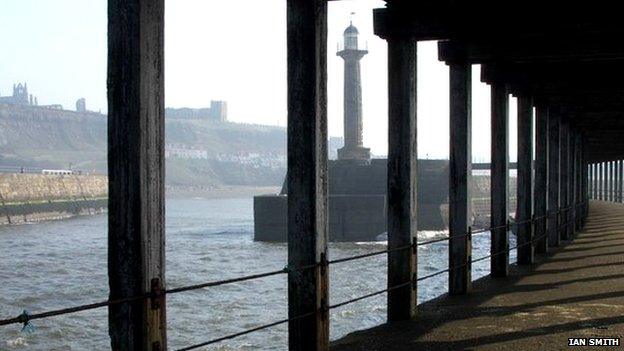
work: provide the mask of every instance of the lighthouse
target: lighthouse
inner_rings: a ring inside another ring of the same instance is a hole
[[[338,150],[338,160],[347,160],[365,164],[370,162],[370,149],[363,147],[362,93],[361,88],[360,61],[369,51],[360,49],[358,42],[359,33],[356,27],[351,22],[344,32],[344,43],[341,50],[336,53],[344,60],[344,147]]]

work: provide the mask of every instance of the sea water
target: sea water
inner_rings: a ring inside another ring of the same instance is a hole
[[[107,257],[107,215],[98,215],[24,225],[0,227],[0,319],[18,316],[24,310],[33,313],[106,300],[108,296]],[[166,280],[168,288],[172,288],[281,269],[287,264],[287,248],[285,243],[253,242],[253,200],[248,197],[224,199],[168,199],[166,209]],[[287,287],[285,274],[256,280],[169,295],[167,299],[167,328],[169,349],[173,350],[282,319],[287,317]],[[73,314],[32,321],[33,331],[22,331],[22,325],[0,326],[0,350],[110,350],[107,326],[107,307]],[[387,258],[385,254],[359,260],[332,265],[330,269],[330,305],[386,288]],[[331,339],[339,338],[351,332],[384,323],[386,315],[386,294],[381,295],[331,310]],[[206,350],[287,350],[287,325],[281,325],[205,348]],[[419,247],[418,258],[418,275],[422,276],[448,268],[448,243],[443,242]],[[329,243],[329,258],[333,259],[383,250],[387,247],[385,242],[362,242],[358,243]],[[446,292],[448,275],[443,274],[419,283],[418,300],[423,302]],[[488,255],[490,245],[489,234],[473,236],[473,259]],[[473,279],[489,274],[489,259],[473,264]],[[418,239],[422,241],[447,235],[443,232],[421,232]]]

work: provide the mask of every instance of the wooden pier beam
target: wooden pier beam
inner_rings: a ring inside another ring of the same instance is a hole
[[[615,162],[613,161],[609,161],[609,201],[614,202],[614,194],[615,174]]]
[[[388,191],[388,206],[387,211],[388,229],[388,250],[412,244],[417,241],[417,195],[416,190],[417,168],[417,48],[416,41],[410,38],[388,38],[388,100],[389,104],[388,139]],[[416,314],[417,290],[415,279],[417,272],[417,250],[390,251],[388,255],[388,289],[411,281],[412,284],[389,291],[387,296],[388,310],[387,321],[409,320]]]
[[[328,224],[327,207],[327,86],[327,2],[323,0],[287,0],[287,11],[288,133],[287,137],[288,155],[288,265],[294,269],[305,266],[318,265],[313,269],[291,270],[288,275],[288,317],[294,318],[311,313],[308,317],[291,320],[289,324],[289,351],[320,351],[329,349],[328,284],[328,269],[324,263],[327,259]]]
[[[613,173],[614,175],[613,168],[613,161],[608,161],[607,164],[607,200],[611,202],[613,201]]]
[[[533,213],[533,195],[532,191],[533,163],[533,104],[531,98],[520,94],[517,99],[517,139],[517,201],[515,221],[516,223],[517,243],[517,260],[518,264],[530,264],[534,262],[533,226],[532,219]]]
[[[495,277],[507,277],[509,269],[509,244],[508,221],[509,212],[508,207],[508,175],[509,135],[508,92],[504,83],[494,82],[491,86],[491,228],[491,275]]]
[[[569,125],[566,119],[562,119],[560,129],[560,143],[561,147],[560,154],[560,199],[560,234],[561,240],[568,240],[569,238],[568,232],[569,224],[570,205],[569,200],[569,142]]]
[[[600,196],[600,168],[599,163],[594,163],[594,181],[593,179],[594,185],[594,200],[599,200]]]
[[[597,179],[598,183],[598,200],[602,201],[604,199],[603,194],[604,196],[604,162],[599,162],[598,165],[598,175]]]
[[[570,207],[570,211],[568,211],[568,225],[567,227],[568,239],[573,239],[576,227],[576,152],[576,142],[575,144],[576,137],[575,132],[572,126],[568,126],[568,206]]]
[[[618,184],[617,182],[618,188],[617,192],[618,196],[618,202],[620,203],[624,202],[622,200],[623,195],[622,194],[622,182],[624,182],[624,165],[622,161],[623,160],[618,160],[618,166],[619,164],[618,171]]]
[[[165,171],[164,144],[164,0],[108,0],[108,170],[109,174],[108,239],[108,268],[110,300],[139,296],[165,289],[165,249],[164,182]],[[135,302],[111,305],[109,309],[109,332],[112,350],[163,350],[167,348],[166,333],[165,299],[162,295],[156,299],[146,299]]]
[[[471,290],[471,238],[468,234],[471,218],[470,208],[471,204],[470,186],[472,169],[471,152],[471,65],[464,62],[452,62],[450,66],[450,123],[449,204],[449,267],[457,267],[449,271],[449,294],[465,294]]]
[[[589,164],[588,167],[589,168],[588,171],[589,177],[588,181],[589,187],[588,192],[589,198],[594,199],[594,190],[593,186],[594,172],[594,164]]]
[[[583,209],[583,213],[581,219],[581,229],[585,228],[586,218],[588,213],[589,191],[590,183],[589,176],[590,168],[587,161],[587,147],[584,136],[581,134],[581,151],[582,183],[581,198],[584,203],[582,207]]]
[[[619,160],[615,160],[614,163],[615,167],[614,186],[614,202],[619,202],[619,192],[618,194],[620,178],[619,172],[620,164]]]
[[[547,213],[547,194],[548,184],[547,180],[548,174],[548,107],[540,103],[536,107],[536,116],[535,121],[536,125],[535,138],[535,171],[534,202],[534,215],[536,219],[534,230],[534,237],[537,239],[534,252],[542,254],[547,253],[548,249],[548,236],[546,235]]]
[[[583,207],[583,202],[584,200],[583,193],[585,181],[584,172],[586,168],[584,165],[582,154],[582,146],[581,137],[579,132],[577,131],[575,141],[576,149],[575,178],[576,190],[575,194],[576,204],[576,227],[576,231],[580,231],[582,227],[582,219],[584,210]]]
[[[558,227],[559,225],[559,194],[560,144],[559,131],[560,117],[558,113],[553,113],[553,109],[549,109],[548,132],[549,137],[548,144],[548,209],[548,243],[549,247],[558,247],[560,244],[560,239]]]

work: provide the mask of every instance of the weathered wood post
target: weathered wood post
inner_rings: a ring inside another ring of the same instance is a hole
[[[532,220],[533,205],[532,180],[533,174],[532,170],[533,148],[533,106],[532,99],[528,96],[520,94],[517,99],[517,149],[517,201],[515,222],[520,223],[516,225],[517,241],[517,258],[518,264],[531,264],[534,260],[533,225]]]
[[[606,189],[607,193],[606,198],[607,201],[612,201],[612,186],[613,176],[612,161],[607,161],[606,165],[607,167],[607,177],[606,175],[607,182]]]
[[[619,185],[621,181],[620,174],[620,170],[621,164],[619,160],[615,160],[617,161],[614,161],[615,165],[615,172],[614,197],[614,201],[619,203],[620,201]]]
[[[594,193],[593,183],[594,173],[594,169],[593,164],[589,164],[588,175],[589,173],[589,190],[588,194],[591,199],[593,199]]]
[[[576,208],[575,215],[576,231],[580,231],[582,226],[583,208],[582,204],[583,200],[584,177],[583,177],[585,166],[584,168],[582,157],[582,146],[580,132],[577,132],[575,135],[575,179],[575,200]]]
[[[287,131],[288,161],[287,179],[288,185],[288,264],[292,269],[288,275],[289,319],[313,313],[309,316],[289,321],[289,350],[308,351],[329,350],[328,285],[328,268],[324,264],[327,259],[328,224],[327,209],[327,58],[327,0],[287,0],[287,35],[288,127]],[[297,270],[297,267],[316,265],[313,269]]]
[[[591,183],[590,172],[591,168],[589,164],[587,155],[588,151],[585,136],[582,135],[581,138],[582,152],[583,176],[583,187],[582,194],[584,202],[583,210],[582,227],[583,229],[585,226],[585,220],[587,215],[587,211],[590,198],[589,194]]]
[[[615,191],[613,186],[615,183],[615,161],[609,161],[609,201],[613,202],[614,201],[614,197]]]
[[[109,202],[108,267],[110,300],[139,296],[160,291],[165,288],[164,176],[165,171],[164,144],[164,0],[108,0],[108,146]],[[109,332],[112,350],[163,350],[167,348],[166,333],[165,299],[162,295],[156,299],[147,299],[136,302],[113,305],[109,306]]]
[[[470,190],[472,167],[471,162],[471,126],[472,122],[471,113],[471,65],[465,62],[459,61],[450,63],[450,151],[449,174],[450,178],[449,185],[449,267],[457,267],[449,271],[449,294],[467,294],[471,288],[471,238],[468,234],[471,218],[470,210],[471,204],[471,197]]]
[[[537,219],[534,228],[534,236],[537,240],[535,250],[538,253],[547,253],[548,249],[548,236],[546,234],[547,193],[548,161],[548,108],[541,103],[536,106],[536,116],[535,121],[536,125],[535,140],[536,144],[535,161],[535,166],[534,207],[534,215]]]
[[[569,194],[569,126],[568,121],[562,118],[560,128],[560,185],[560,207],[561,211],[560,220],[560,234],[561,240],[568,240],[569,238],[568,234],[570,207],[568,192]]]
[[[594,165],[594,179],[592,180],[594,188],[594,195],[593,199],[596,200],[598,200],[600,196],[600,194],[599,196],[600,190],[598,184],[598,179],[600,175],[600,170],[598,166],[598,163],[594,162],[593,167]]]
[[[619,164],[618,170],[618,174],[619,174],[617,186],[618,186],[617,195],[618,193],[618,202],[622,204],[622,183],[624,180],[624,164],[622,164],[622,160],[618,160],[618,166]]]
[[[388,182],[387,186],[388,200],[387,218],[388,222],[388,246],[390,250],[412,244],[417,240],[417,195],[416,191],[417,159],[417,98],[416,94],[417,78],[417,42],[411,38],[393,37],[388,39],[388,101],[389,105],[388,138]],[[388,252],[388,288],[411,282],[413,283],[388,292],[388,322],[411,319],[416,313],[416,299],[417,249]]]
[[[604,196],[604,162],[599,162],[598,165],[598,179],[597,177],[598,185],[598,200],[602,201],[604,199],[603,194]]]
[[[495,277],[507,277],[509,265],[508,200],[508,174],[509,136],[508,93],[505,84],[498,82],[493,82],[491,86],[491,228],[491,275]]]
[[[613,193],[614,191],[613,200],[615,202],[619,202],[618,188],[620,187],[618,186],[619,180],[619,162],[620,161],[617,160],[613,161],[614,165],[614,182],[613,189],[614,187]]]
[[[572,239],[574,236],[574,231],[576,227],[576,170],[575,166],[576,160],[576,145],[575,141],[576,139],[575,132],[571,125],[568,125],[568,206],[570,207],[570,211],[568,211],[568,223],[567,229],[568,235],[568,239]]]
[[[560,146],[559,129],[560,117],[558,113],[553,113],[553,109],[549,109],[548,128],[548,133],[549,137],[548,144],[548,209],[548,243],[549,247],[557,247],[560,245],[559,226],[559,183],[560,155]]]

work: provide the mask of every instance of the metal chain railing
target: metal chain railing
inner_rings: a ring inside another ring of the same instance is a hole
[[[136,296],[105,301],[33,314],[23,313],[17,317],[0,320],[0,326],[20,323],[25,326],[33,320],[68,314],[110,306],[126,303],[131,303],[146,299],[156,299],[165,295],[213,287],[241,282],[316,268],[322,266],[346,262],[409,249],[416,249],[417,247],[464,237],[499,229],[505,229],[509,230],[511,226],[532,223],[550,217],[554,213],[552,212],[545,215],[517,222],[509,221],[504,225],[476,230],[474,232],[470,226],[467,233],[420,242],[416,241],[412,244],[339,259],[331,260],[299,267],[286,267],[282,269],[239,277],[168,289],[158,292],[152,292]],[[330,310],[411,285],[415,286],[419,282],[451,271],[519,248],[533,243],[548,235],[548,230],[545,234],[513,247],[494,253],[442,270],[420,277],[415,277],[411,280],[403,283],[328,306],[308,313],[266,324],[180,349],[177,351],[186,351],[213,344],[272,327],[315,315],[320,312],[325,313]],[[557,209],[554,214],[558,215],[573,208],[583,206],[586,200],[566,208]],[[557,227],[557,231],[576,222],[575,220],[570,220]]]

